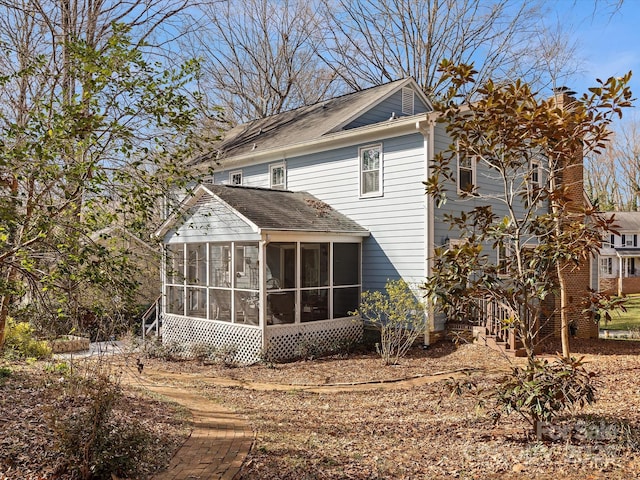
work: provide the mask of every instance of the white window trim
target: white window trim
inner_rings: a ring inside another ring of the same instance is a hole
[[[235,171],[230,171],[229,174],[229,184],[232,185],[242,185],[243,183],[243,175],[242,170],[237,170]],[[233,177],[237,175],[241,176],[240,177],[240,183],[238,184],[233,182]]]
[[[287,173],[286,164],[283,162],[277,163],[269,165],[269,180],[270,188],[274,189],[278,189],[287,190]],[[273,184],[273,170],[277,169],[282,167],[283,173],[283,184]]]
[[[600,265],[599,267],[600,271],[600,275],[606,275],[610,276],[613,275],[613,270],[612,266],[613,262],[611,257],[607,257],[609,258],[600,258]]]
[[[460,186],[460,161],[462,156],[458,150],[456,157],[456,169],[457,173],[456,184],[457,193],[460,195],[464,193],[467,194],[474,194],[477,190],[477,156],[470,156],[471,164],[471,172],[473,189],[470,191],[462,190]]]
[[[532,160],[531,163],[531,174],[532,172],[530,183],[535,186],[541,186],[542,180],[542,163],[538,160]],[[538,179],[537,181],[534,181],[533,176],[533,172],[535,171],[537,173]]]
[[[509,271],[505,267],[505,271],[501,271],[501,263],[503,260],[508,261],[511,256],[513,255],[511,242],[507,240],[508,241],[503,241],[501,245],[498,245],[498,248],[496,250],[496,265],[498,269],[498,276],[505,277],[509,275]],[[501,254],[501,249],[505,250],[502,256]]]
[[[358,149],[359,194],[360,199],[361,198],[383,197],[383,170],[384,160],[383,147],[382,143],[376,143],[363,146]],[[378,191],[363,193],[363,155],[363,151],[375,148],[379,149],[380,154],[379,161]]]

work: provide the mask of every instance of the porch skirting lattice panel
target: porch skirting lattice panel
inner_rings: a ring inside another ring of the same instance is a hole
[[[250,364],[258,361],[262,347],[262,337],[261,330],[257,327],[192,318],[165,314],[163,321],[163,342],[174,342],[187,345],[202,344],[212,345],[218,348],[233,347],[237,348],[235,361],[240,364]]]
[[[280,360],[289,359],[297,357],[303,349],[311,347],[323,350],[347,341],[357,342],[362,339],[363,331],[363,322],[355,317],[345,318],[298,324],[280,325],[268,328],[266,332],[266,340],[268,353],[272,358]]]

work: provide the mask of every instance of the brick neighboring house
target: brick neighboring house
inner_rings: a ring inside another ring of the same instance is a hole
[[[606,212],[607,217],[614,217],[616,228],[620,235],[610,234],[605,237],[594,269],[597,279],[598,289],[609,294],[621,295],[626,294],[640,293],[640,212]]]

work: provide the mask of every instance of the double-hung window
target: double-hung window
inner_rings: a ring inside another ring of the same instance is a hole
[[[242,171],[233,171],[229,173],[229,183],[232,185],[242,185],[243,182]]]
[[[458,153],[457,158],[458,170],[458,174],[457,178],[458,182],[458,193],[473,193],[475,189],[476,166],[476,162],[474,157],[467,156],[459,152]]]
[[[270,188],[283,190],[286,189],[286,171],[284,163],[276,164],[270,165]]]
[[[531,160],[530,184],[535,187],[541,187],[541,169],[542,167],[540,161],[536,160]]]
[[[601,258],[600,261],[600,274],[603,275],[611,275],[612,273],[612,258]]]
[[[364,146],[359,149],[360,173],[360,197],[382,196],[382,144]]]

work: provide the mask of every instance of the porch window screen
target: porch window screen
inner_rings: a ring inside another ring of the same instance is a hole
[[[329,243],[301,243],[301,257],[302,289],[301,296],[301,322],[329,319]]]
[[[349,316],[349,314],[357,309],[360,301],[360,269],[360,244],[356,243],[334,243],[333,248],[333,318],[340,318]]]
[[[270,243],[266,249],[266,286],[268,291],[267,296],[267,324],[285,324],[294,323],[296,318],[296,301],[297,243]]]

